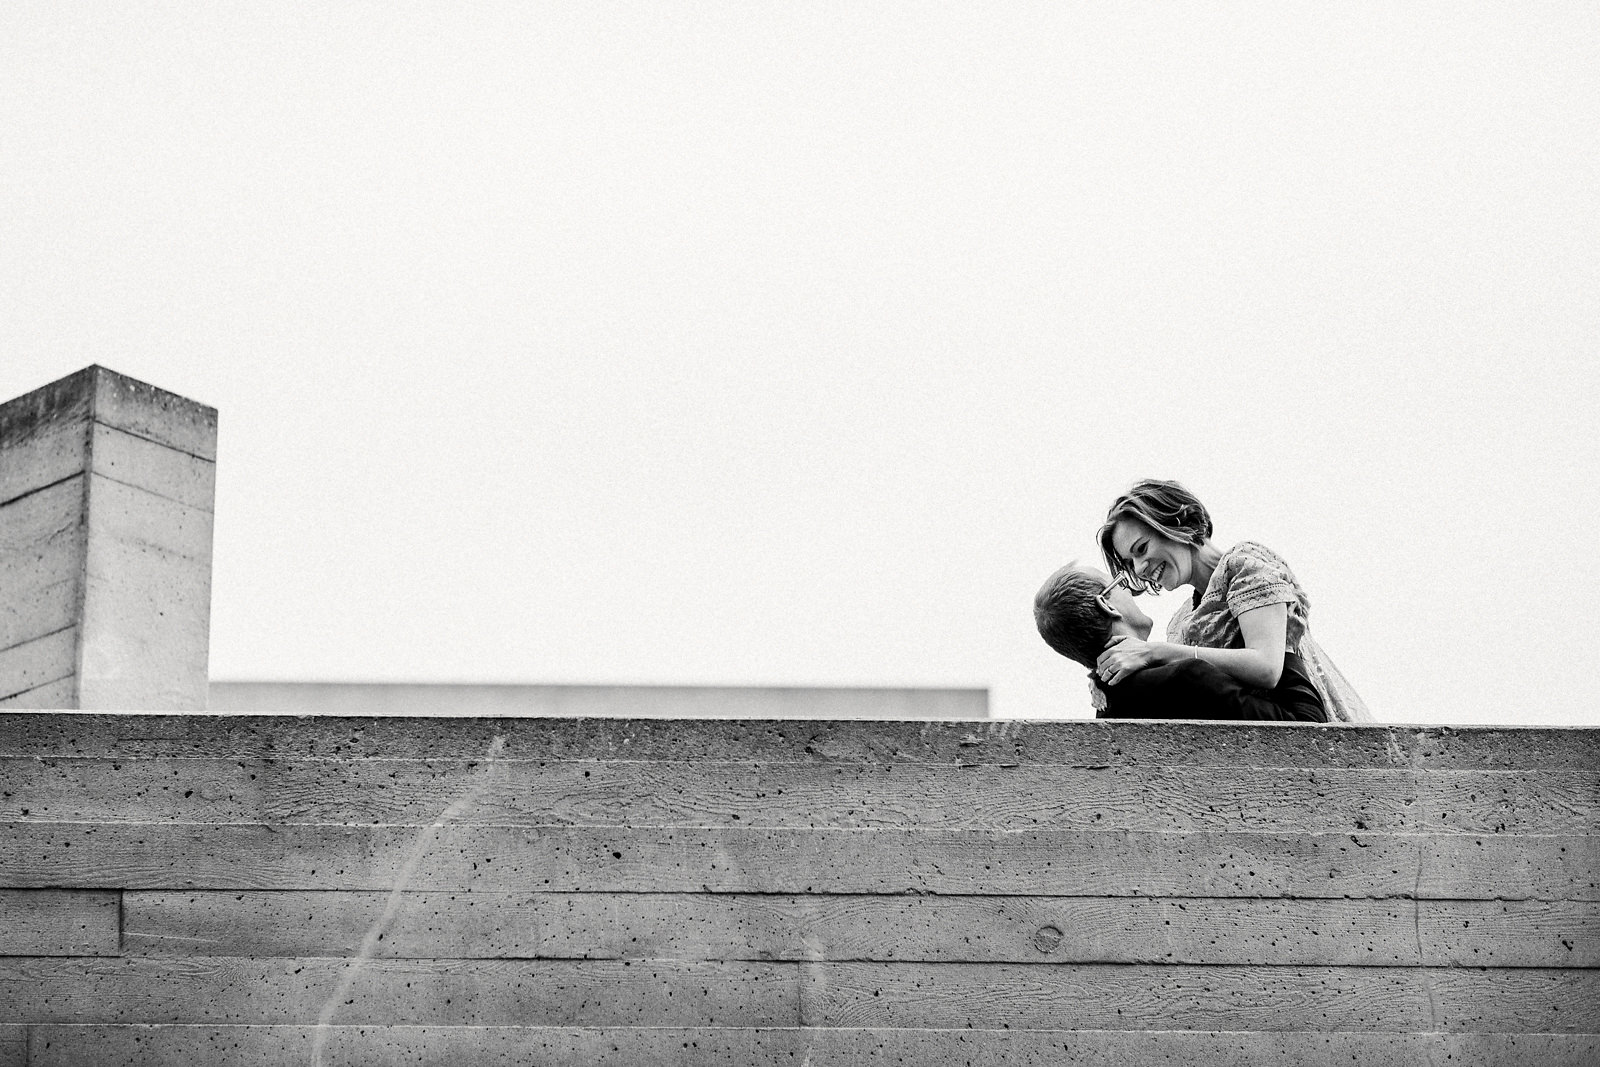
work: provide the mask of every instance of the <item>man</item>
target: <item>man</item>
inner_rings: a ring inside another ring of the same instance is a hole
[[[1153,623],[1139,608],[1132,593],[1099,570],[1073,562],[1055,572],[1039,590],[1034,603],[1035,622],[1042,637],[1054,650],[1088,668],[1096,694],[1097,718],[1205,719],[1327,722],[1322,700],[1295,656],[1286,655],[1282,677],[1273,689],[1255,689],[1243,685],[1199,659],[1187,659],[1142,669],[1107,686],[1093,673],[1098,656],[1112,641],[1124,635],[1147,641]]]

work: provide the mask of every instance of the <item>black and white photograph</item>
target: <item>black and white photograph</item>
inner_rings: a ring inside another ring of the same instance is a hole
[[[1600,582],[1600,8],[1591,3],[661,3],[21,1],[0,7],[0,1067],[589,1067],[1600,1065],[1600,660],[1589,631]]]

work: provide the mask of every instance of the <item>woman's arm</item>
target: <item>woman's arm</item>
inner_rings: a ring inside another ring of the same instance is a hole
[[[1273,688],[1281,678],[1286,646],[1288,607],[1287,603],[1276,603],[1243,611],[1237,617],[1246,647],[1241,649],[1218,649],[1166,643],[1152,643],[1126,636],[1115,637],[1097,660],[1096,672],[1105,685],[1114,685],[1141,669],[1183,659],[1199,658],[1243,684],[1258,688]]]
[[[1215,649],[1202,647],[1195,650],[1199,659],[1211,664],[1245,685],[1266,689],[1276,686],[1281,678],[1286,648],[1288,604],[1275,603],[1247,610],[1236,616],[1246,647],[1242,649]]]

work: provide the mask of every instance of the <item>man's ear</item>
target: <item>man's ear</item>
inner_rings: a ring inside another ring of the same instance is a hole
[[[1109,601],[1105,592],[1098,594],[1094,598],[1098,606],[1102,608],[1112,619],[1121,620],[1124,618],[1123,614],[1114,607]]]

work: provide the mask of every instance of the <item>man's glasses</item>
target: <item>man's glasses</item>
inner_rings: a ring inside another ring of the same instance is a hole
[[[1114,588],[1121,587],[1133,595],[1153,594],[1160,591],[1153,583],[1139,578],[1127,571],[1120,571],[1112,579],[1105,589],[1095,597],[1098,604],[1108,612],[1115,611],[1107,600],[1107,596]]]

